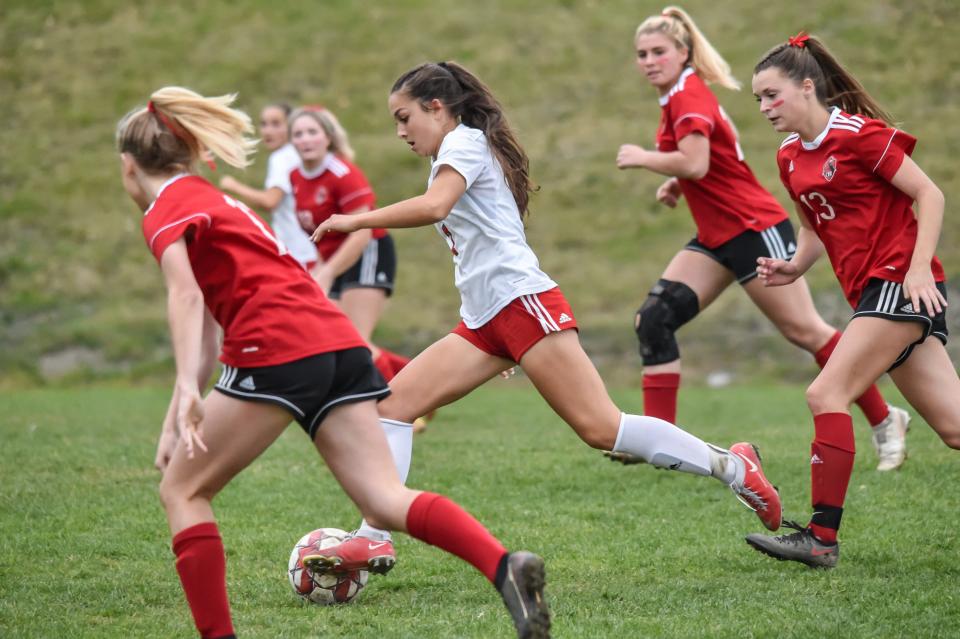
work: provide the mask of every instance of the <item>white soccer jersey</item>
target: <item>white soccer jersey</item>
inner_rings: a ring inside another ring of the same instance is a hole
[[[558,286],[539,268],[538,259],[527,243],[517,205],[499,163],[493,154],[482,131],[461,124],[443,138],[437,157],[432,163],[428,186],[432,183],[441,166],[448,165],[462,175],[466,182],[466,191],[455,204],[447,218],[434,225],[450,247],[455,268],[455,283],[461,295],[461,317],[468,328],[475,329],[485,324],[513,300],[521,296],[545,291]]]
[[[300,165],[300,157],[291,143],[287,144],[273,152],[268,159],[268,169],[264,189],[277,188],[282,190],[284,195],[280,202],[272,212],[271,223],[276,235],[287,247],[291,255],[303,265],[317,261],[317,248],[301,226],[296,216],[290,177],[290,173]]]

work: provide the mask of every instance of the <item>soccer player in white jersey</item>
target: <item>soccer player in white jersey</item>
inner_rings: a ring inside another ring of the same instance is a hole
[[[754,511],[769,530],[778,529],[782,517],[778,492],[764,477],[754,445],[737,443],[728,450],[708,444],[665,420],[622,413],[610,398],[597,371],[579,344],[574,314],[556,283],[539,268],[537,258],[525,240],[522,218],[531,189],[527,156],[509,127],[500,105],[482,81],[456,63],[422,64],[399,77],[391,91],[388,104],[399,136],[416,154],[433,159],[425,194],[366,213],[331,216],[316,229],[315,239],[330,231],[351,232],[363,228],[395,228],[434,225],[452,252],[456,284],[462,297],[461,322],[454,330],[421,353],[391,381],[392,395],[380,403],[381,417],[403,424],[461,397],[518,362],[553,409],[592,447],[633,455],[658,467],[718,478]],[[361,558],[369,544],[359,536],[331,550],[332,561],[347,554],[353,562]]]
[[[659,94],[661,117],[656,136],[656,151],[633,144],[622,145],[616,158],[619,169],[640,168],[669,177],[658,190],[657,199],[672,208],[684,197],[696,224],[696,235],[672,259],[635,316],[635,326],[644,367],[643,378],[644,413],[674,423],[681,376],[681,356],[675,332],[702,311],[736,280],[750,299],[789,341],[811,353],[822,368],[840,339],[840,333],[818,315],[804,278],[788,286],[767,289],[757,278],[757,257],[791,258],[796,246],[793,228],[783,207],[756,179],[743,157],[736,130],[708,85],[714,83],[732,90],[740,88],[728,65],[684,10],[671,6],[641,22],[634,36],[637,67]],[[888,405],[874,384],[855,400],[872,427],[873,440],[879,457],[878,471],[899,468],[906,456],[905,435],[909,422],[908,412]]]
[[[286,246],[291,256],[306,268],[313,266],[318,260],[317,250],[309,235],[301,226],[296,216],[290,177],[291,172],[300,165],[300,158],[289,139],[287,119],[291,112],[291,107],[283,102],[266,105],[261,111],[259,123],[259,132],[263,143],[271,152],[268,161],[264,190],[253,188],[230,176],[224,176],[219,183],[220,188],[238,195],[244,201],[262,210],[271,211],[271,225],[276,235]]]

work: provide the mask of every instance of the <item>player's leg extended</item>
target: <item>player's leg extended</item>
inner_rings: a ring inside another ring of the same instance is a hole
[[[372,401],[340,406],[329,413],[317,431],[315,444],[336,478],[367,519],[379,527],[406,532],[415,538],[454,554],[474,566],[498,589],[512,615],[520,637],[549,637],[549,609],[543,596],[544,577],[543,562],[539,557],[526,552],[508,553],[500,541],[488,532],[486,528],[454,502],[438,494],[410,490],[402,485],[391,462],[387,444],[377,423],[377,409]],[[365,568],[371,542],[361,537],[355,537],[324,552],[326,556],[303,559],[315,570],[350,570]]]
[[[943,344],[936,338],[931,336],[915,348],[903,364],[888,373],[908,401],[949,447],[960,450],[960,378]]]
[[[640,344],[640,353],[644,364],[643,379],[644,413],[671,422],[676,422],[677,395],[680,382],[681,366],[679,349],[675,335],[677,330],[710,304],[733,280],[733,274],[714,259],[702,253],[685,249],[676,254],[636,314],[634,327]]]
[[[161,481],[160,496],[165,508],[172,535],[177,570],[197,628],[203,637],[225,637],[233,635],[225,579],[226,562],[223,545],[211,508],[211,500],[237,473],[248,465],[280,435],[291,420],[291,415],[277,406],[238,400],[214,391],[206,397],[201,432],[208,451],[195,450],[194,459],[189,459],[182,441],[177,447]]]
[[[637,457],[657,467],[715,477],[731,487],[761,518],[767,527],[775,530],[779,526],[781,514],[780,500],[775,490],[764,477],[753,447],[746,444],[735,446],[733,452],[710,445],[672,424],[655,417],[630,415],[621,412],[609,397],[602,379],[580,345],[577,332],[570,330],[548,334],[527,351],[521,359],[521,366],[550,406],[567,422],[588,445]]]
[[[815,308],[806,282],[802,277],[791,285],[776,287],[766,287],[756,278],[744,284],[743,288],[751,299],[787,340],[811,353],[822,368],[829,358],[840,338],[840,333],[824,321]],[[910,416],[902,409],[889,407],[875,384],[871,384],[855,401],[863,412],[874,432],[874,440],[880,460],[878,470],[889,470],[899,467],[905,459],[905,434]]]
[[[382,417],[409,423],[418,417],[459,399],[498,374],[514,365],[511,360],[490,355],[456,334],[448,334],[417,355],[390,383],[391,395],[382,401],[378,407]]]
[[[446,336],[420,354],[395,377],[390,381],[391,395],[379,404],[380,422],[389,444],[401,481],[405,483],[412,457],[413,435],[413,420],[463,396],[513,364],[508,360],[494,357],[480,350],[459,336],[452,334]],[[376,543],[391,541],[390,533],[364,519],[355,533]],[[382,559],[380,572],[386,572],[393,564],[392,560]],[[392,544],[389,550],[392,557]]]
[[[917,323],[892,321],[874,317],[856,317],[851,321],[822,371],[807,390],[807,402],[813,416],[815,433],[811,448],[811,500],[814,512],[807,527],[793,534],[776,537],[749,535],[746,541],[759,550],[776,558],[795,560],[817,567],[831,567],[837,564],[839,549],[836,540],[854,460],[855,448],[852,421],[848,411],[849,403],[873,383],[896,359],[900,352],[919,337],[923,327]]]

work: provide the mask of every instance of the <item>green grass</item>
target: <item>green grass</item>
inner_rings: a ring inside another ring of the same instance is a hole
[[[534,197],[529,237],[547,271],[563,286],[579,317],[589,350],[625,383],[637,372],[631,316],[673,253],[694,233],[687,210],[668,211],[652,201],[659,176],[615,170],[615,150],[626,141],[651,144],[660,112],[653,93],[632,67],[632,33],[639,21],[661,6],[624,0],[510,1],[413,0],[408,2],[192,2],[134,3],[117,1],[6,0],[0,18],[0,271],[0,384],[17,387],[46,382],[74,369],[77,376],[128,376],[153,379],[170,365],[160,276],[140,237],[138,213],[121,189],[112,138],[117,119],[163,84],[183,84],[209,94],[239,91],[239,105],[254,114],[266,102],[283,97],[295,103],[324,103],[336,111],[351,133],[359,160],[384,204],[417,194],[425,186],[426,166],[395,139],[385,104],[388,87],[401,72],[425,60],[456,59],[477,72],[496,91],[530,156],[533,175],[543,189]],[[960,49],[952,42],[960,8],[954,0],[876,0],[785,2],[691,0],[683,4],[744,81],[764,50],[804,27],[823,37],[864,83],[920,140],[915,157],[954,202],[960,190],[953,140],[960,138]],[[411,354],[454,326],[458,307],[447,250],[431,228],[396,232],[400,256],[399,285],[378,339]],[[779,338],[741,293],[722,297],[682,342],[693,375],[721,365],[746,375],[780,373],[805,359]],[[759,116],[749,92],[718,91],[722,103],[738,126],[747,157],[761,181],[783,200],[773,160],[779,138]],[[849,315],[828,267],[823,263],[811,274],[818,303],[832,322],[842,323]],[[960,264],[960,224],[948,205],[940,253],[952,275]],[[747,346],[744,335],[764,338],[765,360],[730,357]],[[266,164],[264,154],[244,178],[259,184]],[[56,355],[78,355],[77,364],[56,366]]]
[[[742,535],[761,529],[758,521],[715,481],[656,470],[648,466],[620,467],[583,446],[523,380],[493,383],[441,413],[428,432],[417,438],[410,484],[446,493],[474,513],[510,547],[531,549],[545,556],[557,638],[647,637],[956,637],[960,631],[956,519],[960,470],[956,458],[918,418],[910,435],[910,459],[902,472],[874,473],[875,461],[862,418],[856,416],[858,455],[844,520],[841,565],[829,573],[773,561],[747,548]],[[156,495],[157,473],[151,469],[156,435],[167,400],[167,389],[103,387],[0,393],[0,637],[191,637],[193,629],[174,570],[164,518]],[[399,564],[387,577],[374,577],[355,605],[327,608],[301,604],[290,591],[284,572],[288,553],[301,534],[317,526],[353,527],[358,517],[300,431],[293,427],[217,498],[216,510],[228,553],[228,582],[237,627],[242,637],[476,637],[509,637],[513,631],[495,592],[466,564],[404,536],[398,538]],[[768,386],[716,389],[690,388],[683,391],[679,420],[694,432],[721,445],[748,438],[762,446],[767,473],[783,493],[787,516],[803,519],[808,513],[810,420],[804,408],[802,386]],[[637,393],[618,393],[623,408],[639,409]]]

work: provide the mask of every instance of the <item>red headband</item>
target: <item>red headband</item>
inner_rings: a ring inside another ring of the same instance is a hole
[[[176,137],[186,144],[189,148],[194,148],[196,142],[190,139],[193,137],[184,129],[158,110],[151,99],[147,104],[147,110],[156,116],[165,127]],[[216,165],[214,159],[210,156],[204,158],[211,171],[216,171]]]
[[[805,31],[800,31],[797,35],[792,37],[788,38],[788,45],[793,47],[802,48],[806,47],[806,43],[809,39],[809,35],[804,32]]]

